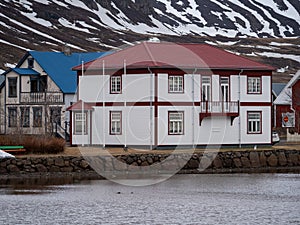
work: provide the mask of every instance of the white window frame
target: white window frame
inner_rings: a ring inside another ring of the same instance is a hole
[[[247,112],[247,133],[250,134],[261,134],[262,132],[262,112],[260,111],[255,112],[251,111],[252,112]]]
[[[120,111],[110,111],[110,135],[121,135],[122,133],[122,112]]]
[[[121,76],[117,75],[119,76],[111,76],[110,81],[110,93],[113,94],[120,94],[121,92],[122,86],[121,84],[122,80]]]
[[[30,127],[30,107],[22,107],[20,108],[21,116],[20,121],[21,127]]]
[[[84,113],[80,112],[75,112],[74,115],[74,133],[77,134],[86,134],[87,132],[87,119],[86,121],[87,117],[87,113],[85,111]],[[82,128],[83,125],[83,130]]]
[[[207,102],[211,101],[211,77],[209,76],[202,76],[201,80],[202,84],[202,93],[201,98],[203,102],[209,101]]]
[[[261,77],[248,77],[247,85],[247,90],[248,94],[261,94]]]
[[[184,112],[182,111],[177,112],[173,111],[169,111],[168,114],[168,126],[169,124],[168,130],[168,134],[171,135],[183,135],[184,133]]]
[[[180,75],[170,75],[168,78],[168,89],[169,93],[183,93],[184,91],[184,76]]]

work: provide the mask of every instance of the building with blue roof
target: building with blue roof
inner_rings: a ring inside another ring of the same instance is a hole
[[[77,72],[72,70],[73,67],[91,61],[110,53],[109,52],[71,53],[70,51],[60,52],[52,52],[28,51],[21,59],[15,68],[12,68],[3,73],[3,81],[1,87],[2,96],[1,133],[18,133],[31,134],[56,133],[65,136],[65,132],[69,121],[69,113],[65,110],[73,101],[77,101],[76,97],[77,83]]]

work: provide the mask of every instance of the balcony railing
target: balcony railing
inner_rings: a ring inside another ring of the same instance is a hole
[[[201,102],[201,113],[238,113],[239,108],[238,106],[238,102],[231,102],[215,101],[211,102],[205,101],[207,102]]]
[[[218,116],[230,116],[231,118],[231,125],[233,122],[234,118],[238,116],[239,114],[239,103],[237,102],[229,102],[219,101],[215,101],[209,102],[211,101],[207,101],[205,102],[201,102],[200,107],[201,105],[200,114],[200,126],[202,121],[205,117]]]
[[[49,103],[63,103],[63,93],[59,92],[22,92],[20,96],[21,97],[20,100],[21,103],[44,103],[42,104]]]

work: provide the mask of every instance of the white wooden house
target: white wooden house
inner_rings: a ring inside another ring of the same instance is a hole
[[[1,133],[9,134],[13,133],[34,134],[39,134],[50,133],[54,131],[59,133],[64,137],[63,130],[69,121],[69,114],[65,109],[74,101],[77,85],[77,77],[76,72],[71,69],[75,65],[79,64],[83,61],[87,61],[96,59],[105,53],[82,53],[60,52],[51,52],[29,51],[24,56],[19,62],[16,67],[8,70],[3,75],[5,78],[3,85],[1,87],[1,92],[3,97],[2,112],[2,119],[1,123],[2,127]]]
[[[248,145],[271,144],[271,91],[272,67],[238,56],[205,44],[182,44],[143,42],[138,44],[76,67],[79,78],[78,101],[67,109],[71,111],[71,141],[73,145],[132,146],[145,146],[152,149],[156,147],[181,145],[186,146],[209,145]]]

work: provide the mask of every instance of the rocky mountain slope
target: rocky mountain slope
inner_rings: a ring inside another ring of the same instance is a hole
[[[276,81],[285,81],[289,79],[289,74],[295,73],[300,67],[300,9],[299,0],[166,0],[32,0],[0,0],[0,45],[1,49],[0,62],[0,68],[4,70],[16,63],[27,50],[35,50],[60,51],[65,42],[75,51],[100,51],[115,50],[125,44],[129,44],[155,36],[165,41],[206,43],[216,45],[229,51],[249,57],[272,65],[278,69],[274,77]]]

